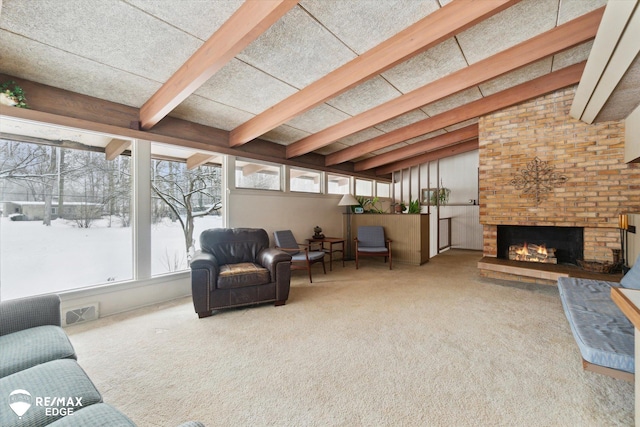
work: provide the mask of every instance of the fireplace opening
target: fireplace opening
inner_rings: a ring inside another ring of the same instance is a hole
[[[579,227],[531,226],[517,226],[499,225],[497,229],[497,242],[498,258],[529,262],[578,265],[578,260],[583,260],[584,246],[584,229]]]

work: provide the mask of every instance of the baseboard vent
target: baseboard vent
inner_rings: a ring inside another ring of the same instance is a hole
[[[87,321],[96,320],[99,316],[99,308],[98,303],[92,303],[83,307],[66,309],[63,314],[63,321],[65,326],[74,324],[83,323]]]

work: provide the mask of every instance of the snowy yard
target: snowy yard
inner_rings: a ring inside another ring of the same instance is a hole
[[[132,276],[132,229],[117,225],[109,227],[106,219],[97,221],[88,229],[78,228],[73,221],[55,220],[50,227],[44,226],[41,221],[12,221],[7,218],[0,218],[0,293],[2,300],[17,298],[25,296],[80,288],[100,284],[130,280]],[[152,225],[152,274],[156,275],[175,270],[175,263],[181,263],[182,269],[186,268],[186,257],[182,229],[179,223],[168,221]],[[205,229],[222,227],[222,219],[218,216],[208,216],[195,219],[195,232],[196,248],[199,234]]]

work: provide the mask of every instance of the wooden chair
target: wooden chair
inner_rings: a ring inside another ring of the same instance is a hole
[[[359,257],[364,256],[371,256],[384,257],[384,263],[389,259],[389,267],[392,271],[392,259],[391,240],[385,238],[383,226],[359,226],[358,228],[357,237],[355,238],[356,252],[356,269],[359,269]]]
[[[325,251],[315,251],[311,250],[309,245],[297,243],[291,230],[283,230],[281,231],[275,231],[274,236],[276,247],[277,248],[288,253],[292,256],[292,261],[291,270],[304,269],[308,271],[310,284],[312,280],[311,266],[316,263],[322,263],[324,274],[326,274],[326,269],[324,259]]]

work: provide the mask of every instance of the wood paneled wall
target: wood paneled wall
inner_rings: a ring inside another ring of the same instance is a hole
[[[378,225],[384,226],[385,232],[385,236],[392,241],[392,250],[393,262],[405,263],[415,265],[420,265],[429,261],[429,215],[425,214],[355,214],[350,216],[352,221],[352,239],[357,236],[357,226]]]

